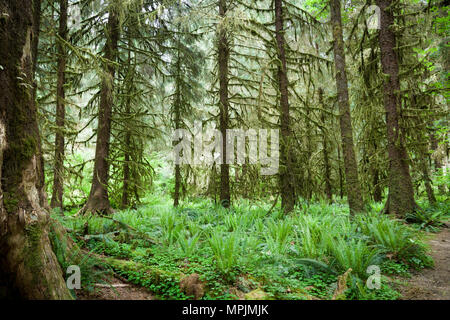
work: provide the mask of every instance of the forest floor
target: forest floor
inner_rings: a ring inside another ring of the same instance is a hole
[[[402,295],[401,300],[450,300],[450,228],[446,227],[441,230],[438,234],[434,235],[428,242],[431,249],[431,256],[433,257],[435,264],[433,268],[429,268],[413,273],[411,278],[405,285],[401,286],[400,291]]]
[[[428,268],[420,271],[414,272],[409,280],[401,285],[399,290],[402,295],[401,300],[446,300],[450,299],[450,228],[446,227],[436,234],[428,241],[435,264],[434,268]],[[107,280],[110,285],[102,284],[97,284],[94,291],[88,292],[81,290],[77,292],[78,299],[83,300],[156,300],[155,295],[143,287],[138,286],[128,282],[118,275],[113,275]]]

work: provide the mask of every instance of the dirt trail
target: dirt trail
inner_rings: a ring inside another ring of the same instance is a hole
[[[435,264],[434,268],[422,270],[421,272],[414,273],[406,286],[402,287],[400,291],[403,295],[402,300],[450,300],[450,228],[444,228],[429,241],[431,249],[431,256],[433,257]]]
[[[93,292],[88,292],[80,290],[77,290],[77,299],[80,300],[154,300],[155,296],[145,288],[135,285],[130,283],[118,276],[113,276],[109,280],[110,285],[104,284],[97,284]]]

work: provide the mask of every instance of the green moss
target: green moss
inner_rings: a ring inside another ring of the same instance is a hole
[[[35,270],[42,267],[42,263],[40,254],[41,250],[40,246],[42,234],[42,229],[38,223],[34,223],[26,226],[25,229],[25,234],[27,243],[24,250],[25,265],[33,270]]]
[[[20,138],[18,142],[14,142],[10,144],[10,147],[11,153],[15,155],[16,160],[21,161],[23,161],[30,160],[36,152],[37,150],[37,144],[36,140],[33,136],[29,135]]]
[[[12,212],[16,211],[19,201],[14,195],[16,193],[12,192],[5,192],[4,194],[3,205],[7,212]]]
[[[17,187],[22,182],[22,173],[26,166],[37,151],[37,142],[35,138],[30,135],[26,135],[17,142],[11,142],[7,151],[5,154],[4,169],[4,176],[5,180],[4,187],[4,206],[7,212],[16,212],[21,199],[27,198],[23,194]]]
[[[46,278],[42,276],[44,270],[41,244],[41,240],[43,233],[41,225],[38,223],[33,223],[25,227],[25,231],[26,243],[23,253],[24,259],[24,264],[26,268],[28,268],[32,276],[32,282],[35,286],[44,287],[46,291],[45,295],[50,297],[50,293],[48,291],[50,287],[47,282]]]

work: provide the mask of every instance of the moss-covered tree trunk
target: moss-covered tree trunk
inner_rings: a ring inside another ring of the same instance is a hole
[[[377,202],[381,202],[382,200],[383,191],[382,184],[382,173],[380,170],[378,163],[375,161],[371,161],[369,160],[369,170],[372,180],[372,185],[371,195],[374,201]],[[369,143],[373,145],[373,150],[368,154],[369,158],[375,158],[377,153],[378,153],[378,145],[375,139],[370,142]]]
[[[0,0],[0,76],[0,163],[1,167],[0,204],[0,286],[9,298],[15,297],[29,299],[70,299],[71,297],[64,280],[61,269],[52,250],[48,235],[49,225],[49,213],[40,204],[40,194],[45,192],[39,189],[38,147],[39,139],[36,105],[34,101],[33,74],[33,39],[36,35],[34,31],[33,0]]]
[[[400,217],[404,217],[406,213],[412,212],[416,209],[417,205],[414,199],[414,191],[409,169],[408,156],[403,137],[399,123],[401,104],[400,93],[399,68],[398,58],[395,51],[396,43],[396,39],[394,31],[394,18],[392,4],[393,0],[377,0],[376,3],[379,6],[381,13],[379,39],[379,43],[381,54],[381,60],[382,70],[386,77],[384,85],[384,104],[386,115],[386,119],[389,165],[389,175],[388,179],[389,189],[389,193],[384,212],[394,214]]]
[[[132,190],[131,185],[131,170],[130,165],[132,148],[131,143],[131,128],[127,125],[125,126],[124,151],[123,174],[123,181],[121,203],[121,208],[124,209],[130,207],[130,194]],[[127,62],[128,68],[127,73],[133,72],[130,80],[124,84],[122,90],[126,93],[128,93],[127,97],[125,101],[125,116],[128,120],[131,116],[131,97],[129,93],[131,92],[131,84],[134,79],[134,73],[135,69],[132,63],[131,51],[129,49],[128,53]],[[130,46],[130,40],[127,40],[128,46]]]
[[[181,169],[180,164],[175,164],[175,178],[174,201],[174,205],[176,208],[179,204],[180,197],[181,181],[182,178],[181,173]],[[175,108],[175,126],[176,130],[181,128],[181,124],[180,105],[181,102],[179,98],[180,93],[178,92],[179,88],[177,88],[176,98],[177,102]],[[175,156],[179,157],[179,154]],[[178,64],[179,66],[179,62],[178,60]]]
[[[229,124],[229,109],[228,86],[228,76],[230,52],[225,22],[225,18],[227,13],[227,0],[219,0],[219,15],[223,21],[218,27],[218,61],[219,83],[219,104],[220,108],[219,119],[220,117],[219,124],[223,139],[222,144],[222,163],[220,166],[220,202],[225,207],[230,207],[230,189],[229,166],[226,161],[227,147],[226,131],[227,131]]]
[[[333,31],[333,38],[334,42],[333,46],[334,52],[335,72],[340,118],[340,126],[346,184],[347,196],[351,214],[362,212],[364,208],[360,183],[358,177],[358,167],[354,150],[353,131],[350,111],[346,67],[342,27],[341,16],[341,2],[338,0],[330,0],[331,20]]]
[[[372,192],[373,200],[376,202],[381,202],[382,200],[382,192],[380,184],[379,172],[378,169],[374,168],[372,172],[373,180],[373,194]]]
[[[38,56],[39,39],[41,19],[41,10],[42,0],[34,0],[33,3],[32,13],[33,17],[33,37],[31,41],[31,45],[33,64],[32,70],[33,77],[35,76]],[[38,186],[40,203],[43,208],[50,209],[48,202],[48,198],[45,189],[44,161],[42,148],[42,144],[39,133],[38,135],[39,136],[38,143],[38,160],[37,164],[38,172]],[[34,95],[33,100],[36,101],[37,86],[35,82],[33,82],[34,89],[32,94]],[[35,130],[38,130],[38,126],[36,126]]]
[[[87,202],[81,212],[88,212],[111,213],[112,209],[110,204],[108,192],[109,161],[108,161],[110,145],[112,114],[113,103],[114,81],[116,68],[114,63],[117,59],[118,51],[118,42],[120,34],[119,18],[115,8],[111,5],[106,31],[106,37],[105,52],[104,56],[107,61],[105,64],[105,72],[101,87],[98,117],[97,139],[92,182],[89,197]]]
[[[435,151],[438,150],[438,141],[434,132],[433,131],[430,135],[431,149],[433,152],[437,152]],[[442,170],[442,163],[439,155],[435,155],[434,160],[434,170],[438,173],[441,168]],[[441,194],[445,194],[445,186],[441,184],[441,185],[438,186],[439,191]]]
[[[182,106],[181,93],[181,58],[180,54],[181,48],[181,41],[179,35],[177,38],[177,49],[176,72],[175,80],[176,84],[176,87],[174,103],[174,122],[176,130],[181,129],[181,110]],[[179,162],[179,154],[176,154],[177,160],[175,166],[174,206],[177,207],[179,204],[180,197],[181,179],[181,168]],[[177,32],[180,32],[180,23],[177,26]]]
[[[430,176],[429,165],[428,167],[429,154],[426,147],[423,147],[421,158],[420,160],[419,158],[420,164],[420,169],[422,173],[422,179],[424,183],[427,196],[428,199],[430,204],[432,204],[436,203],[436,197],[435,197],[432,185],[432,181]]]
[[[65,79],[66,59],[65,45],[58,39],[57,44],[58,57],[57,66],[57,88],[56,123],[57,131],[55,137],[55,149],[54,172],[51,206],[53,208],[58,208],[63,212],[63,195],[64,157],[65,142],[64,141],[65,107]],[[58,36],[63,40],[67,41],[68,0],[60,0],[59,3],[60,7]]]
[[[292,144],[290,122],[290,110],[288,94],[288,86],[287,67],[285,47],[283,9],[283,0],[274,0],[275,12],[275,37],[277,46],[278,64],[277,73],[278,87],[280,99],[280,118],[281,134],[280,157],[280,190],[282,201],[281,205],[285,213],[291,212],[294,208],[296,196],[295,195],[295,188],[293,172],[293,163]]]
[[[339,193],[340,199],[343,199],[344,194],[343,175],[342,168],[341,149],[338,142],[337,152],[338,160],[338,167],[339,185]]]

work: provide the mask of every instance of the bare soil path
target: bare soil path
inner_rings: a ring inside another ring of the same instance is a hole
[[[407,285],[403,286],[400,290],[402,294],[402,300],[450,300],[450,228],[443,228],[443,229],[428,242],[431,248],[431,256],[433,257],[435,264],[434,268],[429,268],[413,274]]]
[[[92,292],[89,292],[81,290],[77,290],[77,299],[80,300],[155,300],[155,296],[145,288],[135,285],[130,283],[118,276],[114,276],[109,279],[109,284],[97,284]]]

